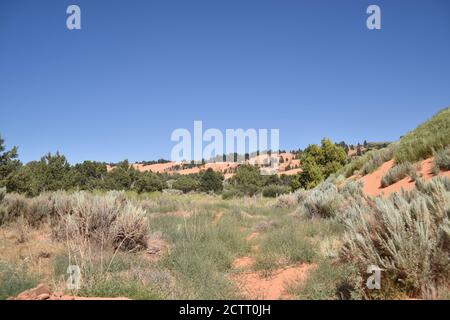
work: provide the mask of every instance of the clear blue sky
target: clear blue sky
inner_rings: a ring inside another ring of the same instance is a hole
[[[127,158],[132,161],[168,158],[173,144],[169,136],[175,128],[192,128],[194,120],[202,120],[206,128],[280,128],[280,148],[292,149],[319,142],[322,137],[351,142],[394,140],[442,108],[450,105],[450,0],[425,0],[409,1],[347,0],[343,1],[237,0],[141,1],[59,0],[49,1],[1,0],[0,5],[0,132],[9,146],[19,145],[20,159],[25,162],[39,158],[45,153],[59,150],[73,163],[86,159],[113,162]],[[366,28],[366,9],[369,4],[378,4],[382,11],[382,30],[372,32]],[[78,3],[82,12],[82,30],[70,31],[66,28],[66,7]]]

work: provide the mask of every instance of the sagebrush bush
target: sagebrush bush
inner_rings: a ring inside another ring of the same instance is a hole
[[[391,168],[382,176],[381,181],[381,187],[385,188],[386,187],[391,185],[399,181],[408,176],[412,176],[415,171],[415,169],[409,162],[405,162],[405,163],[398,164]]]
[[[3,213],[0,212],[0,225],[3,224],[12,222],[20,218],[22,219],[32,226],[37,226],[44,222],[49,222],[54,213],[53,206],[49,194],[43,194],[34,198],[28,198],[22,195],[13,193],[14,194],[7,194],[3,201],[3,210],[0,209]]]
[[[117,248],[128,251],[135,251],[146,247],[146,237],[148,229],[147,220],[144,210],[140,208],[128,203],[122,209],[119,213],[111,231],[112,231],[113,244]]]
[[[276,204],[275,202],[275,207],[282,208],[287,208],[285,209],[293,208],[297,206],[303,202],[307,195],[307,191],[302,189],[299,189],[294,192],[289,194],[280,195],[277,199]]]
[[[300,209],[302,213],[311,218],[313,217],[330,218],[335,217],[339,210],[341,206],[343,198],[339,193],[337,188],[335,185],[328,182],[324,182],[315,188],[309,191],[304,201],[301,205]]]
[[[450,147],[448,147],[440,150],[434,153],[434,166],[433,170],[436,174],[437,173],[441,170],[445,171],[450,170]]]
[[[450,208],[450,181],[446,179],[433,179],[430,183],[425,183],[420,180],[416,181],[416,188],[411,191],[393,195],[388,198],[376,198],[364,204],[357,204],[348,209],[345,222],[347,230],[344,238],[345,243],[342,250],[342,257],[347,261],[354,263],[358,268],[361,275],[365,274],[368,265],[375,265],[383,269],[383,287],[388,288],[396,288],[397,293],[404,292],[413,297],[427,297],[434,296],[439,290],[447,285],[450,274],[449,255],[450,250],[449,223],[448,215]],[[386,289],[380,293],[367,292],[369,297],[380,294],[384,297],[391,297],[396,294]]]
[[[92,241],[104,245],[111,245],[117,248],[128,251],[140,249],[145,247],[145,238],[147,234],[147,221],[144,210],[132,204],[127,201],[123,192],[112,191],[103,196],[95,195],[84,192],[77,192],[71,195],[60,193],[54,195],[55,210],[60,219],[54,229],[54,236],[58,238],[80,239]]]

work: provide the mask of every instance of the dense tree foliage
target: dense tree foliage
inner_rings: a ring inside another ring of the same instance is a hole
[[[212,192],[210,191],[217,193],[221,192],[223,188],[223,183],[224,177],[222,173],[216,172],[210,168],[207,169],[207,170],[200,175],[199,182],[199,190],[205,192]]]

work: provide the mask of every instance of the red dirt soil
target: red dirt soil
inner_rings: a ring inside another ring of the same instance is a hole
[[[77,296],[65,295],[61,293],[51,292],[50,288],[45,284],[39,284],[37,287],[27,290],[21,293],[17,296],[8,298],[8,300],[131,300],[125,297],[83,297]]]

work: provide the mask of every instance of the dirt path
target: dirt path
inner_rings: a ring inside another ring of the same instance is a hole
[[[268,300],[275,300],[279,299],[288,300],[294,298],[287,293],[287,286],[295,283],[304,281],[308,273],[316,265],[302,263],[297,265],[289,266],[272,271],[268,276],[264,275],[260,272],[251,269],[255,262],[253,257],[249,256],[237,257],[233,263],[233,268],[242,272],[237,273],[232,275],[232,280],[244,295],[247,299]],[[253,232],[246,236],[246,241],[256,242],[259,240],[260,232]],[[252,247],[252,255],[258,251],[259,243],[255,243]]]
[[[316,266],[308,264],[301,264],[278,269],[270,273],[270,276],[264,277],[261,273],[249,270],[255,261],[250,257],[240,257],[235,260],[233,266],[237,269],[246,269],[242,273],[238,273],[232,276],[233,280],[246,297],[250,299],[267,300],[274,300],[281,299],[288,300],[293,298],[287,293],[286,289],[288,285],[305,280],[309,271]]]

